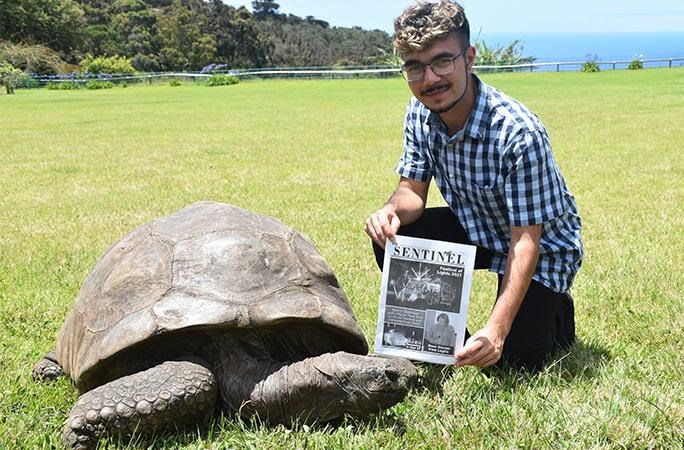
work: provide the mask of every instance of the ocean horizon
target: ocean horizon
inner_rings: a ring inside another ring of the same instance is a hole
[[[565,32],[489,33],[483,32],[471,32],[472,41],[481,40],[489,46],[505,46],[516,40],[520,41],[523,56],[535,57],[535,62],[580,62],[589,60],[608,61],[618,61],[631,60],[636,58],[646,60],[653,59],[684,58],[684,32],[581,32],[571,33]],[[675,65],[682,66],[682,60]]]

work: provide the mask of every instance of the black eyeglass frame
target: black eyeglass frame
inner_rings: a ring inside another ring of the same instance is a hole
[[[464,56],[467,51],[467,48],[460,53],[452,57],[439,57],[427,64],[417,64],[411,63],[408,67],[404,64],[400,69],[400,71],[405,80],[410,83],[414,83],[419,82],[423,80],[425,75],[425,71],[428,66],[432,70],[434,74],[439,76],[443,76],[447,75],[455,70],[455,62],[459,57]],[[451,68],[447,71],[438,73],[435,69],[434,64],[438,61],[443,61],[448,59],[451,63]],[[409,79],[406,71],[409,67],[413,69],[420,67],[422,69],[420,73],[420,77],[413,79]]]

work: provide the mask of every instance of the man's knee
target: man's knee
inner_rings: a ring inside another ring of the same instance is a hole
[[[533,281],[514,321],[509,334],[504,345],[501,364],[525,368],[532,371],[541,370],[555,353],[568,350],[575,341],[574,307],[571,297],[567,294],[556,293]]]
[[[554,351],[554,347],[549,343],[545,343],[541,345],[528,345],[522,348],[517,346],[515,347],[508,347],[504,346],[504,350],[501,359],[497,365],[501,367],[511,367],[524,369],[532,372],[536,372],[542,369],[546,365]]]

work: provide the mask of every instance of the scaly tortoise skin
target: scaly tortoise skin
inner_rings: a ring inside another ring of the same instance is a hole
[[[86,280],[58,336],[56,348],[33,367],[34,379],[54,379],[63,371],[72,379],[81,395],[71,411],[64,430],[64,440],[71,448],[93,448],[102,436],[127,436],[196,422],[218,407],[247,416],[256,415],[272,423],[323,422],[345,415],[364,416],[399,403],[416,380],[416,368],[405,359],[367,356],[368,347],[345,295],[327,263],[306,237],[276,220],[222,203],[200,202],[138,228],[108,249]]]

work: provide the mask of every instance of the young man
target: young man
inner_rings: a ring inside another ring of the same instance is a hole
[[[575,340],[574,307],[569,290],[581,263],[583,253],[580,235],[581,222],[575,203],[555,162],[546,131],[539,118],[518,102],[483,82],[472,73],[476,50],[470,43],[469,25],[461,5],[443,0],[436,3],[420,2],[409,7],[395,22],[395,46],[403,57],[402,72],[413,95],[408,107],[405,123],[404,151],[396,170],[401,177],[398,187],[386,204],[367,219],[364,230],[373,240],[378,264],[382,266],[382,251],[386,238],[393,240],[397,234],[477,245],[476,268],[487,268],[500,276],[496,302],[485,326],[467,339],[464,346],[457,354],[457,366],[470,365],[486,367],[502,361],[538,371],[553,352],[570,346]],[[433,177],[449,208],[425,208],[429,185]]]

